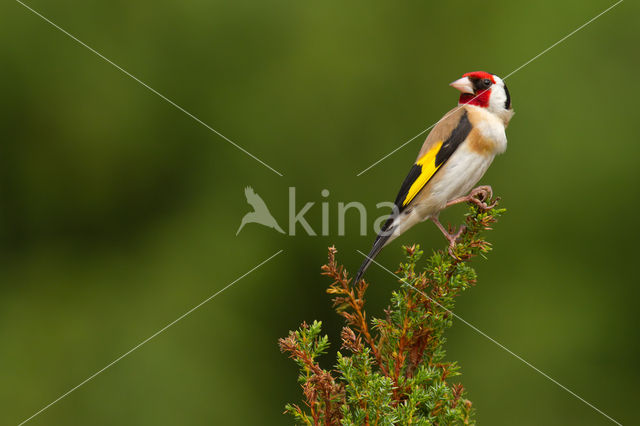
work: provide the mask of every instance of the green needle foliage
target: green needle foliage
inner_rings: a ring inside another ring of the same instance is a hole
[[[423,253],[418,246],[404,247],[406,258],[396,273],[402,285],[392,293],[390,304],[383,317],[368,321],[364,308],[367,283],[363,280],[353,285],[345,268],[336,262],[336,248],[329,247],[328,263],[322,267],[322,273],[333,280],[327,291],[332,296],[335,309],[347,322],[341,333],[342,345],[334,369],[329,371],[322,368],[316,359],[329,348],[328,336],[321,336],[321,322],[315,321],[310,325],[303,323],[298,330],[279,340],[280,349],[294,359],[300,369],[299,381],[304,394],[304,405],[287,404],[285,412],[291,414],[299,424],[312,425],[417,425],[474,424],[472,406],[462,385],[451,380],[460,374],[457,363],[445,359],[445,331],[452,325],[455,296],[476,283],[476,273],[469,265],[469,260],[476,255],[486,255],[492,246],[480,236],[505,211],[494,206],[483,208],[470,202],[470,210],[466,217],[466,228],[452,251],[444,250],[433,252],[422,272],[415,272]]]

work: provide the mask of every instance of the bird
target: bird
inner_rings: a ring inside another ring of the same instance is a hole
[[[285,233],[280,227],[275,219],[271,214],[263,199],[254,191],[252,187],[249,186],[245,188],[245,194],[248,204],[254,208],[254,211],[245,214],[241,221],[241,223],[236,233],[236,237],[243,227],[248,223],[258,223],[276,230],[281,233]]]
[[[449,241],[449,253],[453,256],[453,249],[464,228],[455,233],[449,233],[438,219],[440,212],[451,205],[463,202],[473,202],[483,209],[494,207],[485,203],[492,198],[491,186],[482,186],[472,189],[486,172],[496,155],[501,154],[506,150],[507,142],[505,130],[514,114],[509,91],[503,80],[495,74],[482,71],[467,72],[449,85],[460,91],[458,105],[443,116],[432,129],[419,152],[417,158],[402,184],[395,200],[392,213],[380,230],[369,253],[357,273],[355,282],[359,282],[368,267],[382,248],[419,222],[431,220]]]

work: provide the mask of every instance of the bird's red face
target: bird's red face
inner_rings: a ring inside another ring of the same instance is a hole
[[[460,79],[453,82],[450,85],[461,92],[459,100],[459,104],[467,104],[487,108],[489,108],[492,88],[496,83],[496,81],[493,74],[481,71],[477,71],[464,74]]]

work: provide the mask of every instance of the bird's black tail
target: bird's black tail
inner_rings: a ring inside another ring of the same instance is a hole
[[[390,217],[385,223],[375,240],[373,246],[371,250],[362,264],[356,276],[354,283],[358,283],[373,260],[382,249],[393,233],[392,224],[394,220],[394,217]]]

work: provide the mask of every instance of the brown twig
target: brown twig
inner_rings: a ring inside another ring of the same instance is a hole
[[[370,332],[364,308],[364,297],[368,284],[363,280],[356,284],[355,287],[350,285],[351,280],[343,266],[337,264],[335,257],[337,250],[334,246],[329,248],[328,263],[322,266],[322,274],[328,276],[334,280],[327,290],[327,293],[336,295],[333,300],[333,305],[338,313],[345,318],[348,324],[352,326],[362,335],[369,346],[379,366],[386,376],[387,370],[385,366],[380,352]],[[348,312],[346,308],[350,308],[353,312]]]

